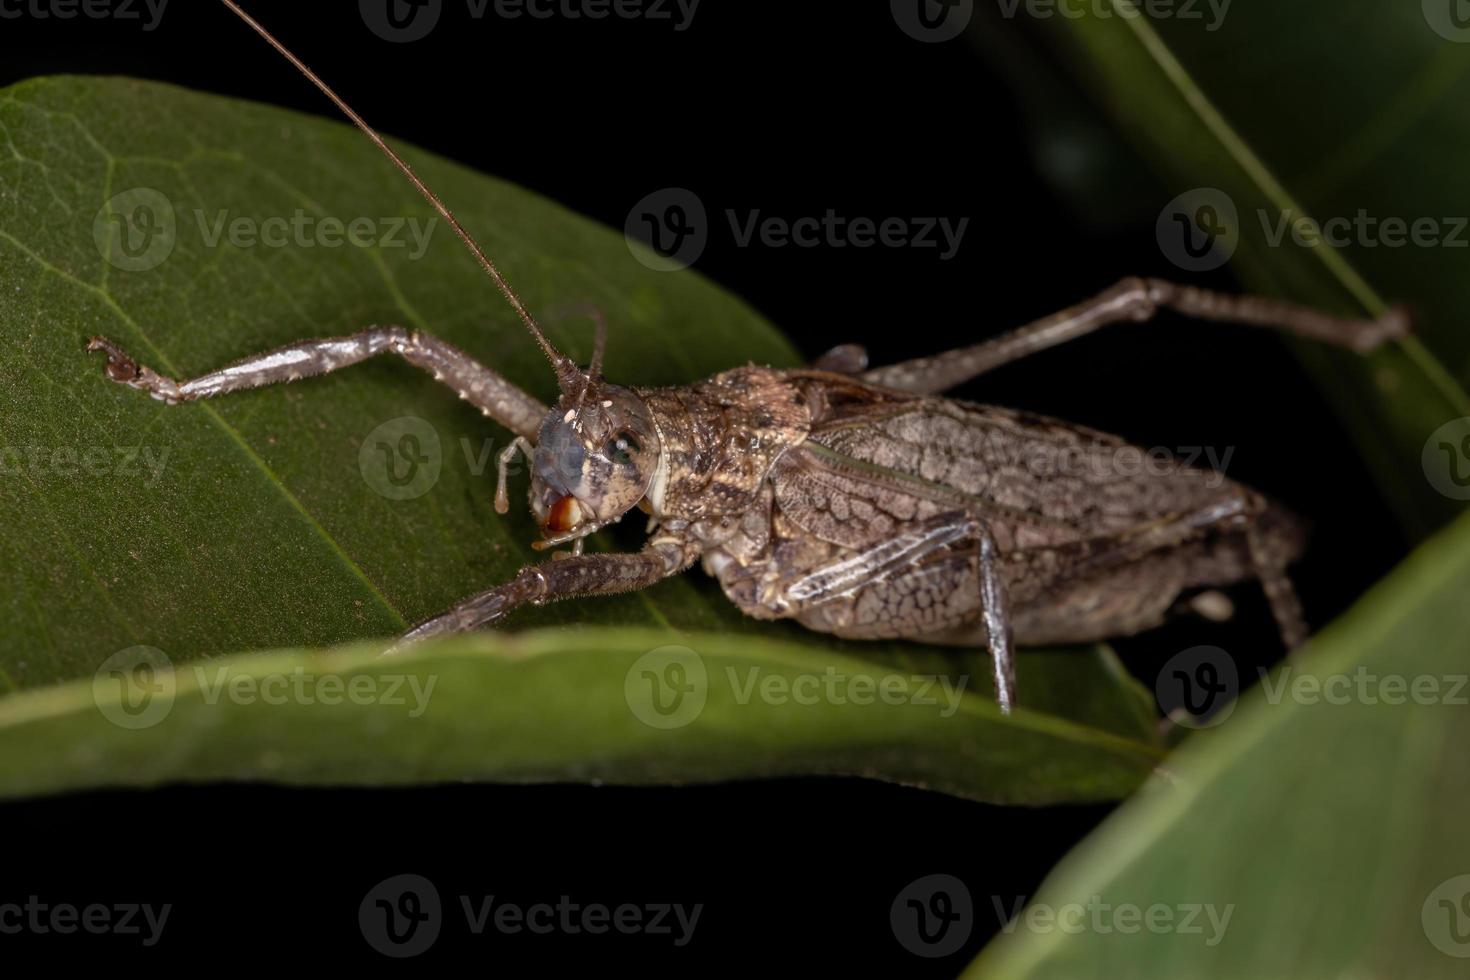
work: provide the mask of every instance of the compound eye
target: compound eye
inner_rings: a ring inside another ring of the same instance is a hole
[[[633,466],[634,458],[641,450],[640,444],[635,436],[628,432],[620,432],[609,442],[606,453],[613,462],[621,466]]]
[[[582,445],[564,425],[544,428],[535,456],[536,467],[542,478],[551,485],[560,489],[574,488],[582,479],[586,455]]]

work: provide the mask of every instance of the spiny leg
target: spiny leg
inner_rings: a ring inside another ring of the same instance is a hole
[[[997,700],[1003,713],[1010,713],[1014,706],[1016,697],[1015,652],[1009,605],[1002,575],[999,570],[997,548],[993,537],[988,530],[982,528],[980,540],[979,568],[983,619],[986,630]]]
[[[962,512],[940,514],[906,527],[892,537],[865,550],[806,571],[776,585],[783,599],[789,603],[788,614],[811,608],[875,584],[918,563],[952,544],[979,541],[978,565],[982,616],[992,662],[997,700],[1003,712],[1010,713],[1016,702],[1015,656],[1009,607],[995,541],[984,522]]]
[[[533,438],[549,409],[501,376],[453,346],[429,334],[396,326],[376,326],[348,336],[306,340],[240,360],[219,370],[179,382],[138,363],[110,340],[96,336],[88,343],[88,350],[102,350],[108,355],[107,376],[114,381],[141,390],[170,405],[329,373],[384,353],[394,353],[430,373],[484,413],[522,437]]]
[[[1301,603],[1286,572],[1288,554],[1273,543],[1272,537],[1260,522],[1268,507],[1267,501],[1257,495],[1242,491],[1194,511],[1165,518],[1109,544],[1106,548],[1080,561],[1075,569],[1080,572],[1140,559],[1149,554],[1184,544],[1206,531],[1237,528],[1244,538],[1253,574],[1262,586],[1287,651],[1294,651],[1306,642],[1309,633]]]
[[[1284,645],[1289,653],[1296,650],[1306,643],[1309,633],[1301,603],[1286,571],[1286,562],[1269,544],[1255,526],[1246,530],[1247,546],[1254,572],[1260,582],[1277,625]]]
[[[1403,310],[1395,308],[1376,320],[1354,320],[1331,316],[1305,306],[1264,297],[1223,294],[1161,280],[1130,277],[1092,299],[994,339],[963,348],[870,370],[860,376],[867,382],[926,395],[945,391],[995,368],[1119,322],[1144,322],[1152,319],[1164,308],[1198,319],[1268,327],[1313,340],[1358,351],[1369,351],[1386,341],[1407,335],[1409,320]]]
[[[518,607],[583,596],[607,595],[640,590],[688,569],[698,555],[698,548],[680,537],[666,536],[654,539],[639,553],[603,554],[570,556],[523,568],[511,581],[466,599],[449,611],[414,628],[403,636],[387,653],[396,652],[406,645],[432,637],[457,633],[493,625]]]

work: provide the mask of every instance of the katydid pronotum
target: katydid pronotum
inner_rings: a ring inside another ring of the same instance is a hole
[[[521,605],[642,589],[701,562],[743,612],[759,619],[792,618],[812,629],[850,638],[899,638],[937,644],[987,646],[998,700],[1007,712],[1015,702],[1014,644],[1086,641],[1131,634],[1159,625],[1182,593],[1259,579],[1288,649],[1304,643],[1307,628],[1285,568],[1303,547],[1300,521],[1256,491],[1177,461],[1127,473],[1115,464],[1124,441],[1081,427],[1016,411],[944,398],[939,394],[1011,361],[1122,321],[1147,321],[1163,310],[1197,318],[1270,327],[1363,352],[1407,332],[1407,319],[1397,310],[1375,320],[1342,319],[1273,299],[1225,295],[1155,279],[1130,278],[1086,302],[1001,337],[944,353],[871,369],[860,346],[838,347],[805,369],[745,366],[679,388],[618,387],[600,375],[606,332],[599,316],[592,361],[585,371],[555,348],[492,260],[400,156],[311,70],[232,0],[222,0],[336,104],[402,171],[474,254],[551,362],[561,394],[551,409],[467,354],[425,332],[379,325],[349,336],[302,341],[183,382],[161,376],[101,337],[88,345],[107,354],[107,376],[172,405],[326,373],[390,352],[420,367],[516,436],[500,458],[495,507],[508,509],[507,470],[518,452],[531,459],[529,503],[544,533],[537,548],[570,548],[407,632],[401,642],[490,626]],[[636,508],[651,516],[648,542],[638,553],[584,554],[584,540]],[[1042,475],[1020,461],[1040,454],[1059,464]]]

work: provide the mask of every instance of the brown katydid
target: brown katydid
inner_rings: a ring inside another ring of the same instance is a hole
[[[1148,320],[1163,310],[1209,320],[1266,326],[1362,352],[1407,332],[1407,318],[1396,310],[1376,320],[1348,320],[1272,299],[1221,294],[1153,279],[1128,278],[1096,298],[998,338],[937,355],[870,370],[861,347],[841,346],[802,370],[747,366],[678,388],[618,387],[600,375],[606,332],[599,316],[592,363],[584,370],[556,349],[491,259],[402,158],[325,83],[232,0],[222,0],[336,104],[401,170],[470,249],[551,361],[561,394],[550,409],[465,353],[424,332],[379,325],[345,337],[302,341],[189,380],[175,381],[140,365],[109,340],[94,337],[88,349],[106,351],[108,377],[172,404],[323,374],[390,352],[425,370],[516,435],[500,459],[496,510],[508,509],[507,469],[518,452],[531,459],[530,505],[544,532],[538,548],[570,545],[570,553],[532,567],[408,632],[403,641],[489,626],[524,604],[641,589],[686,570],[699,559],[743,612],[756,618],[797,620],[809,628],[850,638],[889,638],[989,648],[999,704],[1008,711],[1015,701],[1013,644],[1087,641],[1130,634],[1159,625],[1183,592],[1259,579],[1288,649],[1306,640],[1306,626],[1285,569],[1303,547],[1300,521],[1248,487],[1172,459],[1142,472],[1115,465],[1128,444],[1109,435],[1036,415],[940,397],[940,393],[1011,361],[1118,322]],[[637,508],[651,516],[648,542],[638,553],[584,554],[584,538]]]

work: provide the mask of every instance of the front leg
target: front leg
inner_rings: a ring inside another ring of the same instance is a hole
[[[687,569],[700,554],[696,543],[676,535],[665,535],[652,540],[640,553],[597,554],[563,557],[523,568],[511,581],[468,598],[447,613],[423,623],[404,635],[387,653],[397,652],[407,645],[428,638],[472,630],[494,624],[519,607],[581,596],[614,594],[641,590]]]
[[[329,373],[385,353],[393,353],[429,373],[484,413],[520,436],[533,439],[548,409],[540,402],[454,346],[427,333],[398,326],[378,326],[348,336],[306,340],[248,358],[196,378],[177,381],[140,364],[107,338],[95,337],[88,343],[88,350],[105,352],[108,358],[107,375],[111,380],[143,391],[170,405]]]

